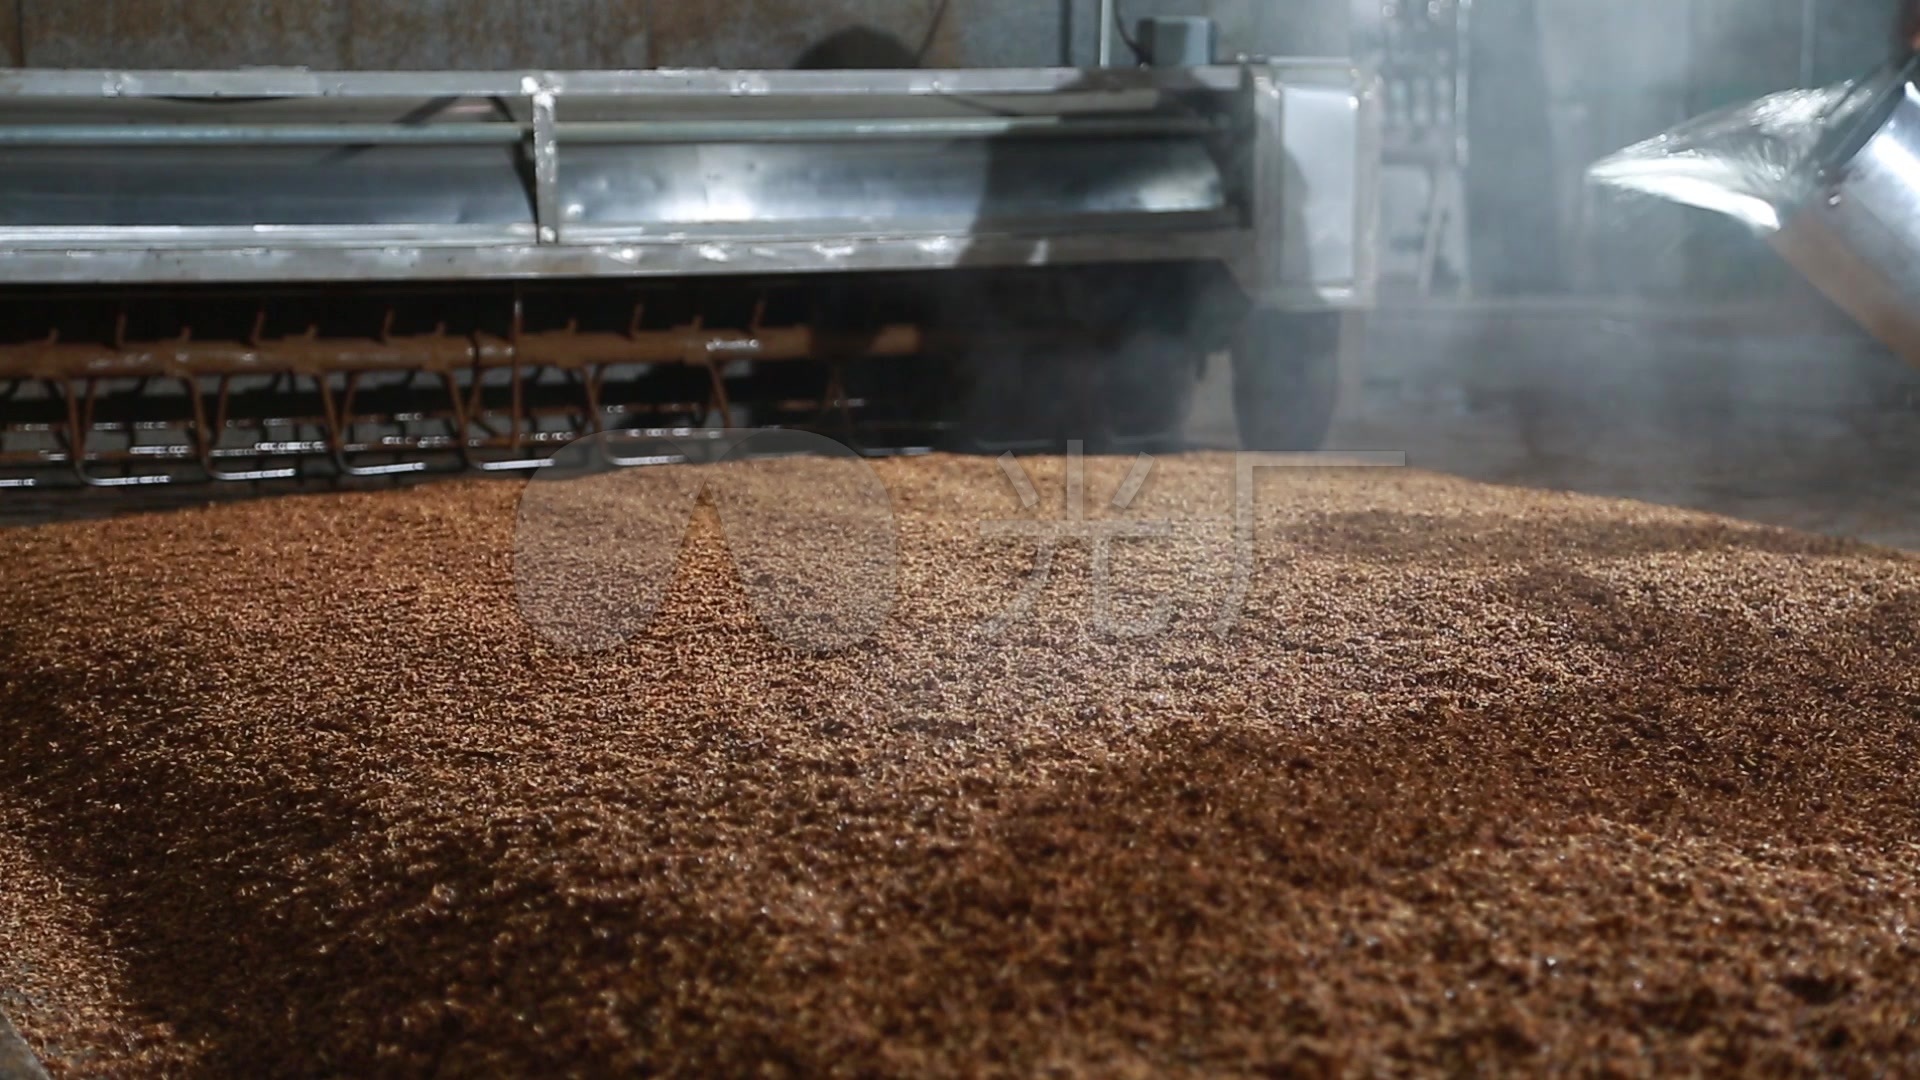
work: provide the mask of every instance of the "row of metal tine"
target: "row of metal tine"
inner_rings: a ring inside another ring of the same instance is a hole
[[[190,328],[165,342],[129,343],[121,312],[111,344],[65,343],[57,330],[36,341],[0,346],[0,383],[40,383],[65,408],[54,435],[75,478],[89,487],[115,487],[175,482],[177,469],[132,471],[139,453],[100,451],[93,443],[101,385],[113,381],[136,380],[136,394],[156,381],[173,381],[183,389],[190,408],[187,445],[145,458],[192,459],[210,480],[233,482],[291,479],[301,474],[299,464],[274,460],[311,455],[311,447],[298,441],[225,450],[235,379],[266,376],[292,389],[305,381],[319,405],[319,416],[286,422],[320,430],[322,450],[339,476],[376,477],[436,470],[526,471],[546,467],[558,442],[601,434],[626,408],[607,409],[602,393],[609,368],[634,365],[677,365],[706,371],[702,399],[656,404],[686,427],[728,423],[733,412],[725,372],[737,361],[823,360],[830,368],[820,411],[851,423],[840,364],[853,356],[912,355],[924,346],[919,328],[900,324],[839,342],[806,324],[768,328],[762,298],[745,330],[708,330],[700,318],[670,329],[643,329],[644,307],[636,304],[625,331],[582,331],[575,320],[556,330],[528,331],[518,302],[508,334],[448,333],[444,322],[425,334],[395,335],[392,309],[373,338],[324,338],[316,326],[299,335],[267,339],[264,310],[242,341],[196,341]],[[403,374],[409,384],[424,376],[438,383],[446,434],[387,436],[369,447],[353,441],[355,426],[381,421],[355,412],[364,380],[377,374]],[[551,371],[561,373],[575,397],[563,410],[571,425],[559,437],[540,427],[541,412],[529,405],[528,387]],[[488,373],[508,371],[506,422],[487,402]],[[615,467],[656,463],[658,455],[616,456],[613,439],[595,439],[596,451]],[[221,463],[236,457],[261,467],[232,470]],[[122,468],[113,476],[99,466],[117,459]]]

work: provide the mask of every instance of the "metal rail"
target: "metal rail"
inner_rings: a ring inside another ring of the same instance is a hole
[[[853,139],[940,139],[1030,137],[1096,137],[1218,134],[1229,129],[1223,122],[1196,117],[1088,118],[1047,116],[687,122],[651,121],[556,123],[553,135],[562,141],[587,145],[783,142]],[[535,136],[534,124],[475,122],[419,125],[366,124],[261,126],[161,124],[151,125],[0,125],[0,147],[288,146],[410,145],[414,146],[515,145]]]
[[[0,69],[0,98],[33,97],[78,100],[207,100],[324,99],[332,101],[469,98],[524,98],[543,89],[568,98],[732,99],[763,104],[785,98],[850,98],[862,100],[890,97],[948,100],[1006,97],[1018,99],[1082,96],[1084,106],[1106,96],[1115,108],[1138,110],[1169,94],[1236,92],[1244,80],[1238,67],[1218,66],[1186,69],[1127,69],[1019,68],[952,70],[924,69],[873,71],[763,71],[719,70],[435,72],[319,72],[296,69],[256,69],[213,71],[134,71],[46,69]],[[1290,65],[1349,65],[1347,60],[1286,61]]]

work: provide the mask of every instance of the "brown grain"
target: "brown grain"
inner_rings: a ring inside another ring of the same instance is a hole
[[[0,1001],[56,1073],[78,1074],[1031,1073],[1428,1072],[1465,1068],[1903,1072],[1920,1066],[1920,689],[1914,664],[1920,566],[1898,554],[1633,504],[1493,488],[1410,472],[1290,472],[1261,479],[1259,569],[1238,628],[1214,632],[1228,590],[1229,459],[1163,460],[1131,516],[1176,521],[1173,538],[1123,545],[1127,618],[1178,597],[1167,632],[1134,640],[1095,631],[1085,551],[1065,548],[1032,620],[985,633],[1031,563],[1031,544],[980,538],[978,521],[1023,516],[993,461],[937,457],[879,465],[900,519],[900,602],[875,640],[821,656],[795,650],[761,629],[711,516],[702,516],[657,619],[613,652],[573,655],[543,644],[514,609],[515,484],[471,481],[389,493],[317,496],[5,533],[0,625]],[[805,490],[809,462],[760,471],[765,500]],[[1089,491],[1101,507],[1131,462],[1096,461]],[[1063,464],[1038,461],[1034,480],[1057,503]]]

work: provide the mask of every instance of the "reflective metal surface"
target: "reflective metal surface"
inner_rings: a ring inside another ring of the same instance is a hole
[[[1835,132],[1817,190],[1770,239],[1774,248],[1842,309],[1913,364],[1920,365],[1920,87],[1913,82],[1916,66],[1911,64],[1883,87],[1868,86],[1862,91],[1880,95],[1850,125]]]
[[[1282,61],[1271,64],[1172,71],[599,72],[568,73],[0,72],[0,281],[82,283],[663,275],[1010,266],[1196,259],[1229,263],[1252,294],[1289,307],[1363,303],[1371,294],[1375,99],[1368,81],[1342,61]]]

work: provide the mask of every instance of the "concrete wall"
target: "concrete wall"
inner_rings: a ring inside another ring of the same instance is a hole
[[[644,67],[653,66],[788,67],[806,47],[841,29],[866,24],[917,46],[924,38],[938,0],[340,0],[0,0],[0,56],[37,67],[220,67],[282,65],[336,68]],[[1093,62],[1098,0],[950,0],[950,10],[928,53],[929,64],[958,66],[1041,66]],[[1347,0],[1319,0],[1314,4],[1281,4],[1272,0],[1122,0],[1128,16],[1153,13],[1213,13],[1226,24],[1228,51],[1307,53],[1344,50]]]

